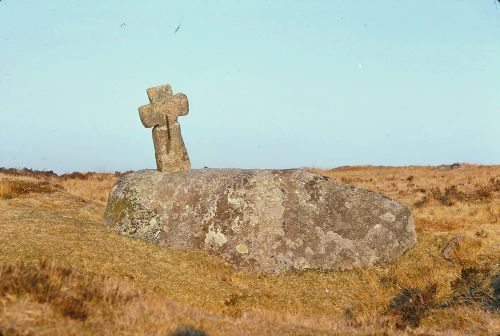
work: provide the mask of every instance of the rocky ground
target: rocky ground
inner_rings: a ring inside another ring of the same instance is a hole
[[[123,237],[101,223],[109,190],[120,174],[75,173],[61,176],[52,173],[3,169],[0,173],[0,335],[167,335],[184,324],[195,328],[183,333],[195,335],[194,329],[202,330],[211,335],[325,335],[335,334],[496,335],[500,332],[500,166],[454,165],[434,167],[344,167],[332,170],[314,170],[341,181],[383,193],[411,207],[416,223],[418,238],[417,246],[392,266],[345,272],[307,272],[273,276],[237,271],[215,258],[196,253],[170,251],[148,243]]]

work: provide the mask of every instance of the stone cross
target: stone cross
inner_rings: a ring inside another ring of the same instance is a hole
[[[189,109],[187,96],[181,93],[173,95],[171,87],[168,84],[147,89],[147,95],[151,104],[139,107],[139,113],[142,124],[147,128],[153,127],[152,133],[155,150],[157,169],[162,172],[173,172],[187,170],[191,168],[189,157],[182,138],[179,124],[177,118],[188,114]]]

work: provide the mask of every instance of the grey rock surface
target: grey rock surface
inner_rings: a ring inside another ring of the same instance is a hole
[[[416,243],[416,232],[410,210],[401,204],[378,193],[339,183],[334,180],[312,172],[296,169],[280,170],[201,169],[171,173],[163,173],[153,170],[138,171],[122,177],[112,189],[105,215],[105,223],[114,227],[122,234],[156,243],[172,249],[191,250],[201,250],[220,257],[237,268],[276,274],[292,270],[318,269],[343,270],[393,262]]]

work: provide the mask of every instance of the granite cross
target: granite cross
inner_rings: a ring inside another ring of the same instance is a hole
[[[151,104],[139,107],[139,113],[141,121],[146,128],[154,127],[152,131],[157,168],[160,172],[173,172],[187,170],[191,168],[190,160],[181,135],[180,126],[177,119],[180,116],[187,115],[189,109],[187,96],[181,93],[173,94],[169,84],[147,89],[147,95]]]

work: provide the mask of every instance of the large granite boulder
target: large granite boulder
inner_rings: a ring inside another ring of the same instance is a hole
[[[342,270],[393,262],[416,243],[416,234],[410,210],[401,204],[378,193],[343,184],[318,174],[303,170],[251,170],[229,169],[203,169],[171,173],[164,173],[153,170],[143,170],[122,177],[111,191],[104,221],[122,234],[156,243],[172,249],[201,250],[220,257],[238,268],[275,274],[290,270],[319,269]]]

